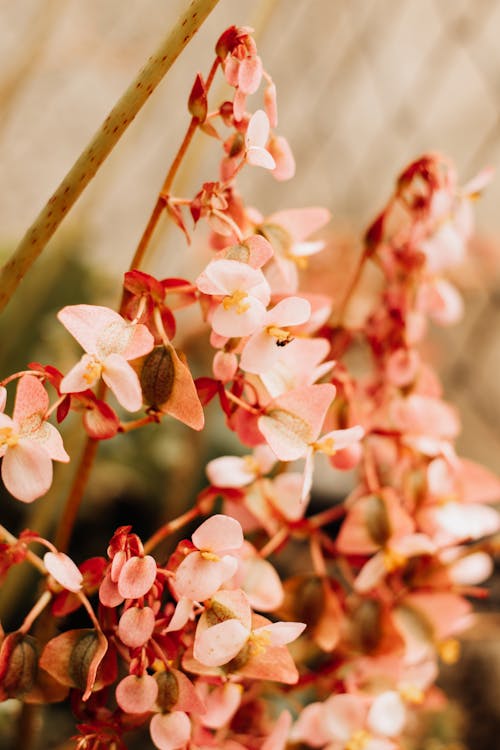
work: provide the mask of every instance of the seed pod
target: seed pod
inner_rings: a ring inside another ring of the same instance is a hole
[[[169,670],[165,671],[159,672],[154,676],[158,685],[158,697],[157,695],[156,703],[161,710],[166,711],[170,711],[177,702],[179,698],[179,687],[178,682],[174,674]]]
[[[171,347],[157,346],[145,357],[140,374],[140,382],[145,402],[155,409],[160,410],[162,406],[166,403],[171,395],[175,378],[175,365]]]
[[[20,632],[15,632],[5,637],[0,650],[0,699],[13,698],[18,698],[27,693],[33,688],[38,672],[38,658],[39,652],[38,645],[33,637]]]
[[[367,499],[365,510],[365,516],[367,528],[370,535],[374,542],[383,547],[392,533],[391,525],[386,505],[381,497],[374,495]]]

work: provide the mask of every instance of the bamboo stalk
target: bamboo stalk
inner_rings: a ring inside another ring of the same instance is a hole
[[[8,261],[0,270],[0,312],[4,309],[23,277],[40,254],[62,221],[141,108],[165,75],[175,60],[216,5],[219,0],[192,0],[157,50],[149,59],[115,105],[92,139],[35,220]]]

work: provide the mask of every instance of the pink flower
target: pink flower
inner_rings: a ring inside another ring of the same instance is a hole
[[[205,294],[224,297],[212,316],[212,327],[216,333],[229,338],[249,335],[259,328],[265,319],[266,307],[270,298],[270,292],[269,287],[261,271],[239,261],[222,259],[211,261],[196,281],[197,287]]]
[[[234,555],[225,553],[239,550],[243,543],[243,534],[239,522],[229,517],[219,514],[206,520],[192,535],[192,540],[197,550],[189,553],[180,564],[175,573],[174,586],[177,596],[196,601],[204,601],[214,594],[222,584],[234,575],[238,566],[238,560]]]
[[[299,297],[289,297],[282,300],[266,313],[262,328],[251,335],[243,350],[241,360],[241,367],[248,372],[259,374],[270,369],[279,358],[280,354],[280,348],[292,343],[294,339],[287,326],[296,326],[306,322],[310,315],[311,309],[309,301]]]
[[[23,502],[31,502],[47,492],[52,482],[52,460],[68,462],[70,458],[64,449],[59,432],[44,419],[49,405],[49,399],[44,387],[36,377],[27,374],[19,380],[12,418],[0,412],[0,457],[3,457],[1,472],[4,484],[12,495]]]
[[[210,667],[217,667],[229,663],[240,651],[248,641],[253,651],[266,651],[275,647],[281,647],[296,639],[306,627],[305,623],[289,622],[276,622],[252,629],[252,612],[246,596],[240,590],[221,591],[211,600],[210,607],[216,607],[227,614],[227,618],[215,624],[211,624],[210,609],[202,614],[197,627],[193,655],[201,663]]]
[[[252,116],[248,125],[245,138],[246,152],[245,158],[248,164],[261,167],[272,170],[276,170],[276,163],[270,151],[265,148],[269,138],[270,127],[268,118],[266,114],[263,110],[257,110]]]
[[[105,307],[86,305],[76,305],[63,308],[58,314],[58,318],[84,349],[86,353],[62,380],[60,389],[62,393],[79,393],[93,386],[101,376],[123,407],[130,411],[137,411],[142,406],[142,393],[138,377],[128,361],[149,353],[153,349],[154,343],[153,336],[143,324],[131,324],[111,309]]]

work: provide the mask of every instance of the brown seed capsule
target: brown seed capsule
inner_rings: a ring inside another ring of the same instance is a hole
[[[33,637],[16,631],[5,638],[0,649],[0,698],[18,698],[31,690],[35,682],[38,671],[38,659],[39,651],[37,643]]]
[[[169,711],[177,702],[179,698],[179,687],[177,679],[173,673],[167,670],[167,671],[158,672],[155,676],[158,686],[158,695],[156,701],[157,705],[164,711]]]
[[[145,357],[140,374],[140,382],[145,402],[155,409],[161,410],[162,405],[167,402],[172,392],[175,378],[175,369],[174,358],[170,347],[161,346],[157,346]]]
[[[367,500],[365,508],[365,518],[368,531],[374,542],[383,547],[392,533],[391,525],[386,506],[383,499],[375,495],[371,495]]]
[[[76,686],[83,691],[86,691],[89,669],[99,647],[99,639],[96,631],[88,630],[84,630],[79,640],[75,645],[71,653],[68,667],[69,675]]]

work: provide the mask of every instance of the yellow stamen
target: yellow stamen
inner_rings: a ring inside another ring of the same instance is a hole
[[[403,555],[394,551],[389,548],[383,551],[383,557],[384,565],[386,569],[389,573],[393,572],[398,569],[405,567],[407,560]]]
[[[264,632],[257,635],[253,632],[249,637],[249,644],[253,655],[259,655],[265,652],[271,643],[271,638],[269,633]]]
[[[88,362],[83,375],[83,379],[91,386],[100,376],[102,371],[102,365],[97,359],[93,359]]]
[[[6,446],[9,448],[14,447],[18,444],[19,436],[15,433],[11,427],[4,427],[0,429],[0,446]]]
[[[219,562],[221,558],[214,553],[209,551],[201,551],[201,554],[202,558],[208,561]]]
[[[244,460],[245,467],[248,472],[256,475],[260,473],[260,468],[258,463],[252,455],[248,455],[243,457],[243,462]]]
[[[438,652],[441,659],[445,664],[451,665],[456,663],[460,657],[460,642],[456,639],[451,638],[443,641],[438,645]]]
[[[227,296],[222,300],[222,304],[225,310],[228,310],[233,307],[236,307],[236,311],[239,315],[245,312],[249,309],[250,305],[249,303],[243,303],[243,300],[247,298],[248,294],[241,290],[235,290],[232,294]]]
[[[324,440],[319,442],[314,442],[312,445],[313,449],[321,452],[328,456],[333,456],[336,452],[334,440],[333,438],[328,438]]]
[[[362,750],[367,745],[371,738],[371,735],[366,731],[361,729],[354,732],[345,746],[345,750]]]
[[[158,659],[155,659],[151,665],[152,669],[157,673],[166,671],[166,668],[164,663],[161,659],[157,658]]]
[[[417,705],[422,703],[424,699],[424,693],[421,688],[412,683],[404,683],[399,688],[399,692],[403,700],[408,703]]]
[[[293,337],[288,330],[272,325],[266,328],[267,334],[275,338],[277,346],[285,346],[293,341]]]

